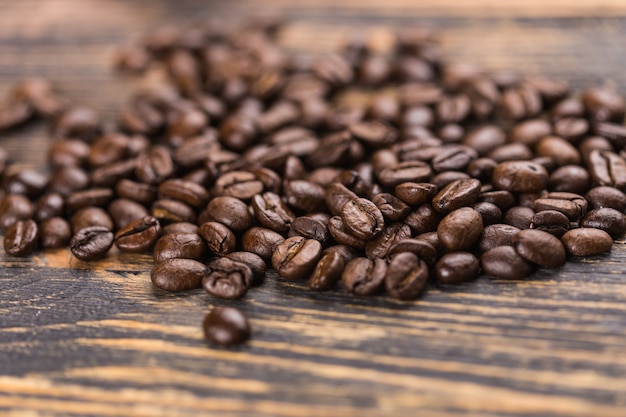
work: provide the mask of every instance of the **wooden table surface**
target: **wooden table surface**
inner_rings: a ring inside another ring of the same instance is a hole
[[[274,416],[626,416],[626,241],[617,241],[610,255],[573,261],[560,269],[540,271],[524,282],[499,282],[484,277],[462,286],[430,286],[424,298],[403,304],[384,297],[358,299],[342,292],[312,293],[301,282],[287,282],[272,274],[242,300],[231,303],[211,298],[201,291],[173,295],[153,288],[149,280],[150,257],[116,255],[89,265],[70,260],[67,250],[39,254],[24,260],[0,256],[0,416],[242,416],[247,415]],[[138,81],[114,74],[109,63],[117,45],[130,43],[148,29],[162,22],[180,23],[216,16],[232,18],[274,8],[293,20],[280,37],[288,47],[319,50],[331,47],[347,29],[421,26],[440,27],[443,50],[450,60],[470,60],[491,69],[506,69],[564,77],[576,88],[588,85],[613,85],[626,94],[626,2],[616,0],[588,1],[528,0],[524,1],[384,0],[228,1],[0,0],[0,95],[4,95],[12,83],[28,75],[45,75],[72,101],[94,107],[111,119]],[[238,305],[252,320],[254,338],[245,346],[229,350],[206,347],[199,326],[210,305]],[[41,165],[48,142],[43,124],[11,131],[1,142],[15,158]]]

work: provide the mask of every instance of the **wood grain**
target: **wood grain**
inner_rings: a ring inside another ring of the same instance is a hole
[[[219,301],[200,291],[172,295],[153,288],[149,279],[150,257],[116,254],[90,265],[71,258],[66,250],[52,251],[23,260],[0,256],[0,414],[10,416],[322,416],[623,416],[626,405],[626,244],[619,240],[609,255],[574,261],[559,269],[539,271],[526,281],[504,282],[483,278],[462,286],[430,285],[427,293],[416,302],[397,302],[384,297],[355,298],[342,291],[312,294],[302,282],[288,282],[271,273],[240,302]],[[0,2],[0,94],[5,94],[12,82],[29,75],[46,75],[73,101],[95,107],[111,120],[138,81],[117,76],[109,68],[116,45],[128,43],[161,21],[180,22],[222,16],[227,20],[268,9],[281,11],[293,21],[280,35],[285,46],[319,51],[336,44],[345,33],[372,27],[382,30],[411,24],[441,28],[442,47],[450,60],[472,60],[490,69],[511,69],[526,73],[544,73],[565,78],[576,87],[609,83],[626,93],[624,42],[626,38],[626,5],[619,1],[433,1],[283,1],[250,2],[55,0]],[[229,350],[210,348],[202,341],[200,322],[213,305],[236,305],[250,317],[255,332],[249,345]],[[1,141],[15,158],[38,166],[44,162],[47,139],[45,125],[32,125],[9,132]]]

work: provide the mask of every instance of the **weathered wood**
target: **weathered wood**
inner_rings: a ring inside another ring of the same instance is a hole
[[[312,294],[302,282],[288,282],[271,273],[240,302],[219,301],[200,291],[172,295],[153,288],[149,279],[150,257],[115,254],[92,265],[73,260],[65,249],[22,260],[0,256],[0,414],[14,416],[189,416],[193,415],[332,416],[409,415],[432,416],[623,416],[626,408],[626,245],[620,240],[608,256],[575,260],[561,269],[540,271],[524,282],[498,282],[485,277],[462,286],[431,286],[423,298],[406,304],[383,297],[355,298],[341,291]],[[472,60],[491,69],[506,69],[564,77],[575,86],[612,83],[626,93],[626,56],[621,45],[626,37],[626,4],[617,0],[603,2],[531,0],[511,2],[474,1],[292,1],[240,2],[149,1],[117,2],[93,0],[20,1],[0,3],[0,94],[5,94],[11,83],[27,75],[46,75],[71,99],[98,109],[111,119],[138,81],[113,75],[109,65],[116,45],[130,42],[158,22],[222,16],[229,18],[273,7],[294,19],[280,37],[287,47],[321,50],[337,42],[343,33],[354,29],[425,25],[442,28],[442,48],[451,60]],[[206,347],[199,324],[211,305],[238,305],[251,319],[254,331],[250,344],[229,350]],[[44,125],[11,130],[1,142],[16,159],[43,164],[47,139]]]

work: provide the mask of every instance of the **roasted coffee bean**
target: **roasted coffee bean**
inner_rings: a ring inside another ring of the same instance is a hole
[[[613,152],[599,150],[595,149],[590,152],[588,158],[588,168],[595,184],[601,186],[611,186],[623,190],[626,186],[626,161]]]
[[[155,218],[151,216],[147,216],[142,218],[134,220],[124,227],[119,229],[115,236],[115,245],[121,252],[138,253],[145,252],[151,249],[156,241],[161,236],[161,227],[159,221]]]
[[[409,205],[420,205],[429,202],[437,193],[438,189],[434,184],[428,183],[420,183],[407,182],[396,185],[395,189],[395,195],[404,202]]]
[[[294,236],[277,245],[272,256],[272,266],[281,277],[288,279],[302,279],[307,277],[314,268],[321,255],[322,248],[319,241],[298,236]]]
[[[431,162],[434,171],[438,173],[445,171],[464,171],[470,162],[478,157],[478,155],[475,150],[467,146],[461,145],[449,145],[443,147],[434,157]]]
[[[5,230],[20,220],[27,220],[33,217],[34,209],[32,204],[27,197],[19,194],[9,194],[0,200],[0,228]]]
[[[581,156],[578,150],[569,142],[559,137],[553,136],[546,136],[537,143],[536,150],[536,156],[546,156],[552,158],[558,166],[567,165],[576,165],[581,163]]]
[[[198,234],[199,227],[195,224],[187,222],[179,222],[175,223],[171,223],[163,227],[162,228],[162,235],[169,234],[180,234],[191,233]]]
[[[467,167],[466,172],[470,177],[486,182],[490,181],[494,170],[497,165],[497,162],[489,158],[479,158],[472,161]]]
[[[188,233],[183,234],[167,234],[158,239],[153,250],[153,258],[156,264],[162,262],[168,259],[181,258],[199,260],[203,258],[206,252],[206,245],[200,234]]]
[[[444,187],[453,182],[461,180],[468,180],[470,179],[469,175],[463,172],[459,171],[446,171],[439,173],[432,178],[431,181],[439,190],[443,189]]]
[[[112,199],[114,195],[112,190],[108,188],[91,188],[85,190],[74,192],[66,196],[65,201],[65,207],[70,211],[75,211],[85,207],[94,206],[102,207],[108,204]]]
[[[520,229],[528,229],[533,218],[535,214],[535,212],[532,208],[520,206],[515,206],[506,211],[504,215],[504,223],[516,227]]]
[[[272,258],[272,255],[276,246],[280,244],[285,240],[283,236],[276,232],[270,229],[259,227],[252,227],[243,234],[241,241],[242,250],[251,252],[259,256],[265,260]]]
[[[9,255],[17,257],[22,257],[29,256],[35,249],[38,243],[39,233],[39,229],[33,220],[18,220],[10,227],[6,231],[4,239],[4,251]]]
[[[380,121],[374,120],[370,120],[366,121],[362,121],[351,125],[348,128],[353,138],[362,142],[367,146],[371,148],[377,148],[387,146],[395,142],[398,136],[397,131],[392,127]]]
[[[549,181],[549,186],[550,190],[558,192],[566,192],[580,194],[585,193],[589,188],[591,181],[591,179],[588,171],[582,167],[577,165],[565,165],[555,170],[550,174]]]
[[[471,206],[477,199],[480,193],[480,181],[473,179],[466,180],[459,180],[451,182],[439,191],[432,199],[432,205],[435,210],[443,214],[446,214],[457,209],[462,207]]]
[[[508,246],[512,245],[512,238],[522,229],[506,224],[502,224],[487,225],[484,229],[478,245],[481,252],[485,252],[497,246]]]
[[[409,226],[403,223],[393,223],[385,227],[379,235],[365,244],[365,253],[367,257],[371,259],[378,258],[383,258],[387,256],[389,248],[393,246],[397,242],[411,237],[411,231]]]
[[[541,97],[537,91],[529,85],[523,85],[516,88],[510,88],[503,92],[501,100],[501,106],[503,110],[504,116],[510,119],[517,120],[535,116],[541,111],[542,105]]]
[[[346,228],[341,217],[339,216],[333,216],[329,221],[328,228],[330,234],[336,242],[343,245],[347,245],[355,248],[362,249],[365,247],[365,241],[356,237],[349,232]]]
[[[151,273],[151,281],[155,287],[168,291],[175,292],[201,288],[203,279],[206,275],[207,271],[207,267],[202,263],[196,260],[180,258],[172,258],[156,264]]]
[[[67,166],[81,166],[86,162],[90,150],[89,145],[82,141],[78,140],[71,140],[59,140],[54,142],[48,151],[48,160],[53,168]]]
[[[135,175],[140,181],[149,184],[158,184],[170,176],[174,173],[174,166],[171,155],[168,149],[160,145],[156,145],[151,148],[148,153],[140,157],[136,164]]]
[[[52,192],[43,195],[38,199],[35,208],[34,216],[38,221],[42,221],[54,217],[58,217],[62,215],[64,211],[64,200],[62,196],[57,193]]]
[[[100,117],[94,110],[84,107],[74,107],[63,112],[55,122],[53,126],[53,135],[60,138],[79,138],[89,142],[93,140],[97,136],[100,131]]]
[[[422,293],[428,280],[428,265],[414,254],[409,252],[402,252],[394,255],[388,265],[385,277],[385,287],[388,294],[397,299],[402,300],[409,300],[414,299]]]
[[[416,210],[408,214],[404,221],[415,235],[428,232],[435,231],[442,216],[434,210],[430,204],[424,204],[419,206]]]
[[[545,189],[547,185],[548,175],[545,169],[540,165],[527,161],[509,161],[498,164],[494,170],[492,180],[495,187],[512,192],[536,192]]]
[[[357,257],[359,253],[356,249],[350,246],[339,244],[341,245],[333,245],[328,247],[322,252],[322,256],[323,256],[330,252],[337,253],[344,259],[344,263],[346,263],[353,259]]]
[[[580,227],[582,228],[573,229],[564,234],[561,238],[561,241],[569,254],[573,256],[592,256],[611,251],[613,240],[609,234],[603,230],[592,228]]]
[[[467,207],[463,207],[453,211],[441,220],[437,228],[437,234],[440,241],[445,248],[449,251],[461,251],[470,248],[474,243],[478,241],[483,230],[482,218],[478,212],[471,208]]]
[[[626,216],[621,212],[612,208],[604,207],[589,211],[580,221],[580,226],[587,228],[595,228],[603,230],[613,236],[620,236],[626,234]]]
[[[548,121],[540,119],[531,119],[516,124],[510,131],[510,141],[516,143],[521,143],[528,146],[534,146],[541,142],[543,138],[544,138],[551,134],[552,128]],[[564,142],[570,146],[568,142]]]
[[[401,221],[412,209],[400,199],[392,194],[386,193],[382,193],[373,197],[372,201],[380,210],[384,218],[390,221]]]
[[[60,217],[51,217],[44,220],[39,224],[39,242],[42,249],[55,249],[65,247],[69,243],[71,236],[71,229],[69,223],[64,219]]]
[[[287,204],[296,209],[306,212],[313,212],[318,211],[323,208],[324,204],[325,192],[324,188],[314,183],[303,180],[293,180],[285,183],[283,191]]]
[[[389,248],[386,256],[390,258],[399,253],[408,252],[416,254],[419,258],[427,263],[427,264],[432,266],[436,262],[437,256],[437,251],[435,247],[424,239],[408,238],[401,240],[395,241]]]
[[[470,131],[463,140],[463,144],[475,150],[479,155],[483,156],[506,143],[506,137],[504,131],[499,127],[492,125],[485,125]]]
[[[540,230],[551,234],[559,238],[570,229],[570,220],[561,212],[553,210],[545,210],[536,213],[531,220],[529,227],[532,229]]]
[[[532,229],[527,229],[519,232],[512,240],[512,244],[518,254],[528,261],[543,267],[557,267],[563,265],[566,259],[565,250],[560,240],[556,237],[544,231]]]
[[[486,274],[497,278],[511,280],[517,280],[522,279],[531,274],[534,270],[533,264],[521,257],[512,246],[497,246],[487,251],[481,255],[480,261],[482,271]]]
[[[253,219],[246,204],[238,198],[226,196],[212,198],[207,207],[206,212],[212,220],[217,221],[227,226],[234,231],[243,231],[248,229],[253,223]]]
[[[587,88],[582,95],[582,101],[585,107],[586,112],[593,121],[613,121],[621,123],[624,119],[625,107],[624,99],[616,93],[607,89],[597,88]]]
[[[327,252],[321,257],[310,276],[308,282],[308,286],[311,290],[320,291],[328,290],[332,289],[341,277],[345,264],[344,257],[337,252]]]
[[[255,195],[252,199],[252,206],[254,209],[255,217],[262,225],[278,232],[286,232],[294,221],[296,216],[291,210],[283,201],[279,195],[272,192],[264,192],[266,193]]]
[[[104,258],[112,246],[114,241],[114,236],[112,232],[105,227],[99,226],[92,226],[78,230],[70,240],[70,248],[71,252],[77,259],[89,262]]]
[[[327,222],[324,222],[311,216],[302,216],[295,219],[292,223],[288,233],[289,237],[296,236],[302,236],[309,239],[314,239],[323,243],[327,241],[329,236],[329,232]]]
[[[473,254],[466,252],[453,252],[444,255],[437,263],[435,269],[436,276],[438,281],[445,284],[457,284],[469,281],[475,279],[478,275],[480,262]]]
[[[129,137],[116,133],[111,133],[98,137],[91,145],[88,160],[89,164],[93,167],[103,166],[126,158],[129,141]]]
[[[136,182],[128,179],[122,179],[116,184],[115,189],[116,192],[119,197],[133,200],[141,204],[148,205],[156,200],[157,191],[155,186],[148,184]]]
[[[222,224],[218,222],[206,222],[200,226],[199,233],[205,240],[210,251],[217,255],[222,256],[235,250],[236,246],[236,238],[232,231]]]
[[[589,204],[589,208],[594,209],[605,207],[613,208],[623,213],[626,209],[626,194],[623,192],[611,186],[599,186],[589,190],[585,197]]]
[[[478,212],[481,216],[483,221],[483,225],[485,226],[502,222],[503,216],[501,209],[493,203],[483,202],[479,202],[472,205],[472,208]]]
[[[131,223],[136,220],[144,218],[149,214],[147,209],[142,205],[132,200],[119,198],[111,202],[108,207],[108,211],[112,218],[116,229],[120,229],[124,228]]]
[[[90,182],[93,187],[112,187],[119,181],[125,178],[132,177],[132,173],[136,170],[138,163],[137,157],[123,161],[110,164],[93,170],[90,174]]]
[[[195,222],[196,218],[196,215],[193,209],[189,206],[181,201],[165,199],[161,199],[156,201],[151,205],[150,214],[158,219],[162,222]],[[137,208],[136,213],[137,215],[141,211],[139,207],[135,206]],[[130,199],[125,201],[132,202]]]
[[[405,182],[428,182],[432,174],[432,169],[427,163],[419,161],[406,161],[389,166],[385,168],[378,174],[378,178],[381,184],[386,187],[394,187]]]
[[[581,218],[586,213],[588,204],[586,200],[581,196],[577,194],[560,192],[553,192],[542,198],[536,199],[534,203],[534,207],[537,212],[545,210],[556,210],[566,215],[570,220],[575,221]]]
[[[113,229],[113,221],[108,213],[100,207],[86,207],[77,211],[71,218],[71,224],[73,232],[76,233],[82,229],[93,226],[100,226],[112,231]]]
[[[259,283],[263,278],[265,274],[266,268],[266,264],[264,260],[259,256],[251,252],[241,251],[231,252],[225,255],[224,257],[236,262],[238,262],[247,265],[252,271],[254,280],[251,284]]]
[[[48,176],[26,166],[14,165],[10,165],[4,171],[4,177],[2,182],[2,186],[5,191],[10,194],[23,194],[32,199],[41,195],[49,182]]]
[[[358,257],[347,263],[341,276],[342,283],[348,292],[356,295],[365,296],[375,294],[381,291],[384,284],[385,278],[387,271],[387,262],[382,259],[377,259],[371,260],[367,258]]]
[[[492,159],[499,163],[510,161],[526,161],[532,159],[533,153],[531,149],[527,146],[523,144],[517,143],[510,143],[502,146],[492,151],[485,156]]]
[[[221,176],[215,183],[215,194],[218,196],[228,196],[238,198],[245,201],[250,200],[255,195],[263,192],[263,183],[257,179],[253,173],[244,171],[231,171]]]
[[[366,241],[371,239],[380,233],[384,226],[384,219],[382,213],[372,201],[363,198],[359,198],[349,201],[343,205],[341,212],[341,216],[345,229],[351,234],[358,238]]]
[[[192,207],[197,208],[205,205],[209,198],[209,196],[205,189],[200,185],[193,182],[177,179],[170,179],[162,182],[158,187],[158,194],[160,199],[170,199],[180,201]]]
[[[242,297],[250,287],[253,277],[252,270],[245,264],[226,258],[220,258],[211,262],[207,266],[207,271],[202,281],[203,288],[210,294],[219,298],[230,299],[234,299]]]
[[[496,191],[481,192],[478,199],[479,202],[487,202],[492,203],[499,207],[503,212],[514,206],[515,202],[515,197],[511,192],[503,190]]]
[[[342,184],[337,182],[334,182],[327,186],[324,193],[324,199],[327,207],[331,214],[336,215],[340,215],[342,209],[345,203],[352,200],[359,198],[357,195]]]
[[[210,342],[223,346],[230,346],[243,343],[250,338],[251,331],[250,326],[245,316],[237,309],[230,307],[217,307],[210,312],[203,321],[203,329],[205,338]]]

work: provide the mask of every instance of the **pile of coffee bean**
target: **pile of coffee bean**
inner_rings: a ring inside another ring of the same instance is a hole
[[[228,31],[213,25],[158,29],[138,44],[120,52],[116,63],[120,70],[136,73],[163,71],[165,82],[137,92],[120,112],[117,125],[108,127],[94,110],[67,105],[44,80],[30,80],[19,85],[0,108],[0,129],[8,129],[37,115],[51,119],[49,174],[9,164],[6,153],[0,153],[3,195],[0,204],[0,227],[5,230],[4,251],[13,256],[28,256],[33,250],[68,246],[76,259],[89,262],[104,258],[113,246],[126,253],[152,253],[156,265],[150,274],[154,286],[171,292],[203,288],[213,297],[233,300],[244,296],[251,286],[261,283],[268,265],[286,280],[307,280],[311,291],[334,290],[340,281],[347,292],[363,297],[384,292],[398,300],[413,300],[422,294],[430,281],[453,284],[471,281],[481,273],[502,279],[523,279],[538,267],[553,268],[564,264],[568,256],[590,256],[610,251],[614,238],[626,233],[626,136],[624,99],[609,89],[591,88],[574,94],[565,82],[541,76],[524,77],[508,72],[489,73],[471,65],[442,61],[434,32],[419,30],[399,32],[384,45],[367,37],[349,40],[338,52],[310,55],[283,50],[277,41],[283,22],[261,19]],[[241,343],[251,335],[246,318],[234,308],[212,310],[203,324],[207,340],[223,345]]]

